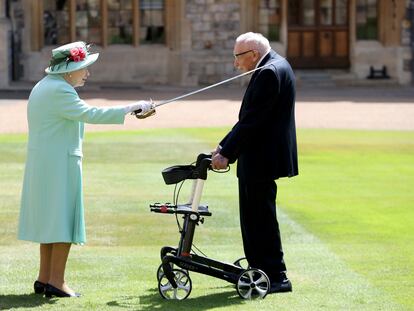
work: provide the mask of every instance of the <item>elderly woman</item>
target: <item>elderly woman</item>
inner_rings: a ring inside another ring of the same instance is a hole
[[[141,101],[126,106],[108,107],[102,108],[90,106],[80,99],[75,87],[83,86],[89,76],[87,67],[95,62],[100,54],[90,54],[89,46],[82,42],[75,42],[53,49],[49,68],[44,69],[47,75],[35,85],[31,92],[28,103],[27,114],[29,130],[27,157],[22,194],[18,236],[19,239],[40,243],[40,267],[38,277],[34,284],[35,293],[44,294],[48,297],[76,297],[80,295],[72,290],[65,282],[64,278],[66,262],[72,244],[84,244],[86,240],[85,231],[82,186],[82,143],[85,123],[104,124],[123,124],[126,114],[133,112],[146,116],[155,113],[154,106],[151,102]]]

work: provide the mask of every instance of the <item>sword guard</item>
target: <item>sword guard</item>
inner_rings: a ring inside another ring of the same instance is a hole
[[[150,97],[150,101],[152,105],[152,109],[146,112],[147,113],[142,113],[142,109],[134,110],[136,111],[131,112],[132,115],[136,115],[134,116],[139,119],[144,119],[148,117],[152,116],[156,113],[155,106],[155,105],[152,99]]]
[[[156,114],[156,110],[154,109],[153,109],[149,110],[149,111],[145,113],[141,113],[141,111],[139,110],[132,112],[133,116],[134,114],[136,118],[140,119],[144,119],[148,117],[152,116]]]

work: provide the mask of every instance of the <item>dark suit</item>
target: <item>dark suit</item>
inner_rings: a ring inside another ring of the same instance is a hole
[[[271,281],[277,281],[280,272],[287,270],[284,263],[275,203],[277,188],[274,180],[283,177],[291,177],[298,174],[296,135],[294,112],[295,100],[295,78],[289,63],[275,52],[271,50],[265,57],[258,66],[262,66],[268,63],[275,63],[255,72],[252,77],[245,93],[239,114],[239,120],[232,129],[220,143],[222,147],[220,154],[229,159],[230,164],[238,160],[237,173],[239,180],[240,221],[245,254],[250,266],[261,269],[270,277]]]

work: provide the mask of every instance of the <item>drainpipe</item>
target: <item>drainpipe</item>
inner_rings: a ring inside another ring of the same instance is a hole
[[[408,17],[408,21],[409,20],[411,24],[410,31],[410,43],[412,56],[411,61],[411,75],[412,79],[411,81],[413,85],[414,83],[414,0],[411,0],[409,4],[408,13],[407,12]]]

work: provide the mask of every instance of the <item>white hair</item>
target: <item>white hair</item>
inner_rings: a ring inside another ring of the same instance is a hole
[[[265,38],[262,34],[258,33],[248,32],[238,36],[236,39],[236,43],[238,43],[242,42],[248,45],[250,47],[249,48],[257,50],[260,54],[262,56],[266,54],[271,49],[270,44],[267,38]]]

